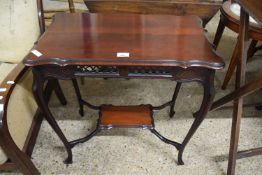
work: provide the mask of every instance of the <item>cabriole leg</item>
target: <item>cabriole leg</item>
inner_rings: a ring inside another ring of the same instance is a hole
[[[72,153],[70,145],[60,128],[57,123],[48,107],[47,101],[45,100],[43,91],[44,85],[45,80],[41,73],[36,70],[36,68],[33,68],[33,93],[37,103],[39,107],[43,113],[45,118],[49,124],[58,136],[63,143],[65,147],[68,154],[67,160],[63,161],[67,164],[72,163]]]
[[[199,111],[198,111],[193,114],[194,118],[195,118],[193,123],[185,138],[182,143],[181,149],[179,150],[178,157],[178,163],[179,165],[183,165],[184,163],[182,158],[184,150],[187,144],[198,128],[204,119],[212,104],[215,92],[214,89],[214,75],[215,71],[213,70],[211,70],[207,71],[207,77],[200,81],[203,86],[204,92],[203,100],[200,108]]]

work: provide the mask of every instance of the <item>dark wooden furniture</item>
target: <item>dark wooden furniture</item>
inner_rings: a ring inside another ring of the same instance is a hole
[[[248,54],[249,38],[250,34],[249,33],[249,13],[253,17],[258,21],[259,25],[262,25],[262,1],[250,0],[236,0],[241,6],[240,24],[239,48],[240,57],[237,62],[236,83],[236,90],[222,98],[213,103],[211,109],[215,109],[225,104],[230,101],[234,100],[234,104],[232,124],[230,145],[228,165],[227,174],[230,175],[235,175],[236,158],[242,158],[262,154],[262,147],[243,151],[238,152],[238,144],[240,129],[241,118],[243,114],[243,97],[258,90],[262,88],[262,76],[256,79],[245,85],[246,62]]]
[[[30,159],[33,151],[34,147],[43,118],[43,116],[39,109],[36,112],[33,118],[32,124],[28,134],[24,145],[22,150],[19,149],[12,138],[9,131],[7,122],[8,118],[7,110],[10,97],[14,89],[19,81],[24,77],[27,72],[31,71],[31,67],[26,67],[23,63],[19,63],[7,76],[0,85],[0,88],[4,88],[7,89],[3,92],[0,92],[1,97],[0,102],[1,109],[0,110],[0,145],[9,159],[6,163],[0,165],[0,171],[7,171],[18,170],[24,174],[28,174],[33,175],[40,174],[39,172]],[[44,96],[48,102],[53,90],[58,98],[62,105],[66,105],[66,100],[59,84],[57,80],[52,80],[48,82],[44,91]],[[43,34],[45,30],[45,25],[43,13],[43,5],[42,0],[37,0],[37,4],[38,16],[40,28],[40,33]],[[8,81],[17,82],[13,84],[7,84]]]
[[[232,11],[231,7],[233,3],[231,0],[224,0],[224,2],[220,10],[221,14],[219,23],[215,37],[213,42],[215,49],[216,49],[219,43],[225,28],[226,27],[237,33],[239,33],[240,16],[236,14]],[[250,25],[249,32],[250,38],[253,40],[248,43],[249,44],[248,48],[249,48],[248,54],[248,58],[253,56],[253,54],[261,47],[256,47],[258,41],[262,40],[262,27],[260,26],[255,22],[251,22]],[[227,86],[234,72],[237,62],[239,55],[239,44],[240,40],[238,38],[238,41],[233,52],[229,66],[223,82],[222,89],[226,89]]]
[[[74,1],[75,0],[67,0],[68,4],[68,8],[64,9],[61,9],[47,10],[45,8],[44,13],[45,25],[48,26],[52,23],[52,18],[55,13],[61,12],[65,12],[76,13],[74,12],[79,11],[75,8]]]
[[[205,26],[212,17],[216,14],[220,7],[222,1],[206,0],[186,0],[188,1],[182,0],[153,0],[149,1],[143,0],[120,0],[122,1],[116,0],[83,0],[91,13],[96,13],[100,12],[109,13],[127,13],[150,14],[162,14],[185,15],[195,15],[200,17],[203,21],[203,26]]]
[[[83,13],[73,14],[60,13],[55,16],[54,22],[44,34],[38,42],[34,49],[43,54],[39,56],[29,53],[24,60],[24,64],[33,68],[34,77],[33,90],[36,99],[46,119],[59,137],[65,146],[68,156],[65,162],[72,163],[72,153],[71,149],[75,144],[67,140],[62,131],[56,122],[45,101],[43,94],[43,87],[46,80],[55,79],[73,79],[80,76],[86,77],[117,78],[163,78],[177,80],[179,88],[182,82],[187,82],[196,81],[202,84],[204,91],[204,95],[201,108],[192,115],[196,118],[184,140],[178,148],[179,152],[178,159],[179,164],[183,164],[182,155],[185,147],[205,117],[211,105],[214,95],[214,86],[213,88],[215,70],[222,69],[224,64],[220,57],[217,56],[205,36],[202,28],[201,20],[197,17],[191,16],[155,15],[121,14],[87,14]],[[168,106],[174,107],[175,102],[178,91],[176,89],[172,100],[160,106],[152,107],[155,110]],[[93,109],[100,110],[103,114],[105,107],[101,106],[95,106],[83,100],[79,92],[79,98],[82,103]]]
[[[40,174],[30,159],[36,140],[43,118],[43,114],[38,109],[36,112],[34,117],[28,134],[24,145],[22,150],[19,149],[10,135],[7,122],[8,120],[7,108],[8,108],[9,99],[16,85],[20,80],[24,77],[25,73],[31,70],[29,67],[25,67],[21,62],[12,71],[3,81],[0,85],[0,88],[4,88],[7,89],[3,92],[0,92],[1,99],[0,102],[1,109],[0,110],[0,145],[8,157],[9,159],[7,162],[0,166],[0,170],[8,171],[13,170],[20,170],[24,174],[29,174],[33,175]],[[47,101],[49,101],[52,92],[55,91],[59,100],[60,100],[61,104],[66,105],[66,100],[57,81],[58,80],[49,80],[44,91],[44,96]],[[15,82],[17,83],[12,84],[5,83],[9,81]]]
[[[121,106],[103,105],[100,110],[99,127],[104,129],[115,128],[127,128],[125,127],[134,128],[153,128],[154,125],[152,115],[151,108],[153,107],[150,105],[128,106]]]
[[[95,130],[86,136],[82,138],[72,141],[69,144],[73,147],[78,144],[81,143],[88,141],[90,139],[96,134],[102,130],[106,130],[114,128],[137,128],[148,129],[154,134],[161,140],[166,143],[169,144],[174,145],[177,150],[181,150],[183,145],[179,143],[168,139],[163,136],[158,132],[155,129],[154,121],[153,116],[153,110],[157,110],[158,108],[159,107],[154,107],[151,105],[126,106],[118,106],[106,105],[102,105],[100,108],[99,114],[100,114],[99,118],[97,122],[97,126]],[[179,160],[179,164],[184,164],[182,160],[182,154]]]

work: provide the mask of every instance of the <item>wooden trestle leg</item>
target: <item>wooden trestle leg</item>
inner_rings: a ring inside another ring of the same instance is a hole
[[[234,175],[235,173],[235,169],[237,156],[238,142],[239,138],[240,128],[241,119],[243,111],[243,99],[242,97],[235,99],[234,104],[233,114],[232,125],[231,133],[230,148],[229,153],[228,164],[227,175]],[[249,42],[248,33],[249,20],[249,16],[241,7],[240,24],[240,36],[239,40],[240,42],[240,50],[241,56],[238,61],[237,67],[236,78],[236,89],[238,89],[245,84],[246,61],[247,59],[247,50]]]

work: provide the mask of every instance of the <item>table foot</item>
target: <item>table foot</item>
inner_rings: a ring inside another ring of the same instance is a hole
[[[180,165],[184,165],[184,160],[183,162],[182,155],[184,155],[180,152],[179,151],[178,158],[178,163],[176,164]]]
[[[173,118],[175,114],[175,113],[174,109],[170,109],[169,116],[171,118]]]
[[[86,136],[82,138],[75,140],[69,142],[71,148],[72,148],[78,144],[81,143],[83,143],[89,140],[99,132],[101,131],[98,126],[95,130]]]
[[[162,141],[168,144],[170,144],[176,147],[177,150],[181,150],[180,149],[182,145],[179,143],[168,139],[163,136],[154,129],[150,129],[151,132],[155,135]]]
[[[79,114],[81,115],[82,118],[84,116],[84,112],[83,108],[80,108],[79,110]]]
[[[72,164],[73,163],[72,158],[71,156],[71,158],[67,158],[63,161],[65,165],[66,164]]]

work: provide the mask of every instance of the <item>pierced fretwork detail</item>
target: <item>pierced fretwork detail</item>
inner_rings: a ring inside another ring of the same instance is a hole
[[[170,68],[164,67],[166,68],[160,67],[141,67],[143,66],[137,67],[139,66],[133,67],[128,67],[120,66],[122,67],[110,66],[77,66],[77,70],[81,73],[87,74],[102,75],[112,75],[116,76],[116,75],[120,76],[120,72],[123,71],[127,72],[129,76],[142,76],[140,75],[147,76],[168,76],[172,75],[171,72],[172,72]]]
[[[171,70],[169,68],[157,67],[129,67],[128,70],[129,74],[133,74],[134,75],[138,74],[149,75],[169,75],[171,74]]]
[[[104,74],[108,74],[106,73],[110,74],[117,73],[119,72],[117,67],[115,66],[77,66],[77,68],[80,72],[85,73],[91,73],[100,74],[98,73]]]

